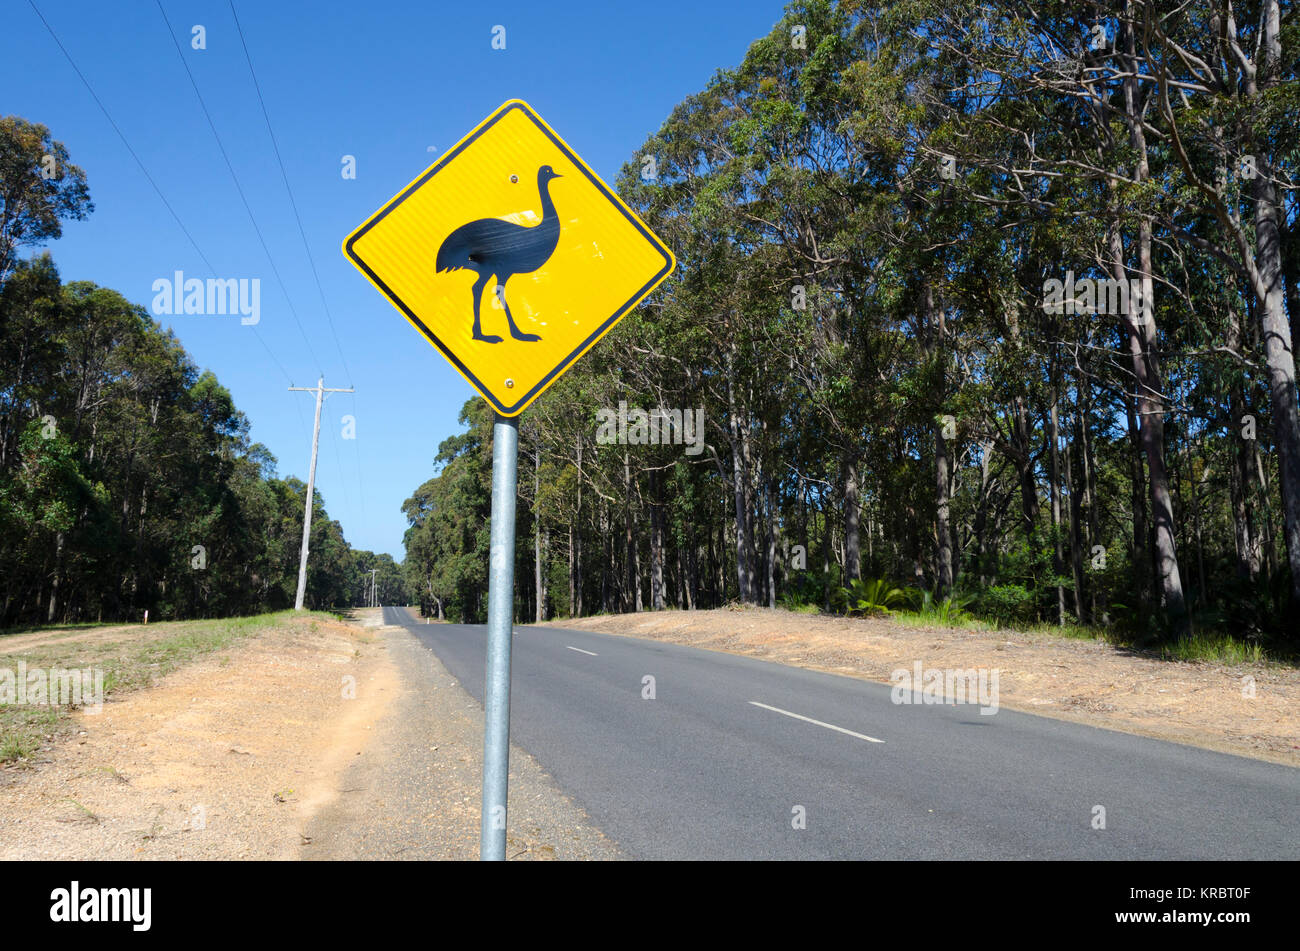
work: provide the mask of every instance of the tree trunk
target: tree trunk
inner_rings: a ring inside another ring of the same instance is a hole
[[[938,592],[937,597],[942,598],[951,595],[954,581],[953,558],[953,544],[950,515],[951,465],[947,442],[944,437],[942,426],[938,425],[935,432],[936,458],[936,471],[937,571]]]
[[[660,495],[660,472],[652,468],[649,474],[651,528],[650,545],[650,554],[651,558],[650,575],[651,610],[659,611],[664,609],[664,580],[663,519]]]
[[[1059,426],[1057,395],[1054,388],[1049,414],[1049,488],[1053,541],[1053,570],[1056,577],[1057,613],[1057,626],[1064,626],[1066,612],[1064,587],[1061,581],[1063,575],[1062,518],[1060,491]]]
[[[695,610],[697,602],[699,589],[698,562],[698,552],[696,540],[690,537],[686,552],[686,576],[684,585],[686,600],[686,606],[688,610]]]
[[[1152,263],[1152,217],[1143,215],[1138,224],[1138,271],[1141,293],[1136,307],[1130,297],[1128,312],[1124,316],[1137,387],[1137,409],[1148,470],[1151,495],[1156,579],[1174,638],[1190,636],[1190,618],[1187,611],[1177,555],[1174,517],[1165,464],[1164,413],[1157,330],[1154,317],[1154,285]],[[1144,122],[1143,94],[1136,75],[1128,75],[1123,84],[1124,116],[1137,161],[1134,177],[1140,182],[1149,181],[1150,169]],[[1117,218],[1111,226],[1109,239],[1114,277],[1128,287],[1120,222]],[[1136,60],[1136,39],[1131,28],[1125,28],[1125,46],[1130,67]]]
[[[772,482],[770,478],[763,478],[763,503],[767,510],[767,607],[776,608],[776,513],[772,507]]]
[[[614,558],[614,541],[611,520],[608,511],[608,505],[602,501],[600,505],[600,519],[601,537],[603,541],[604,556],[602,560],[601,583],[601,602],[602,610],[606,613],[614,613],[614,602],[613,581],[611,577],[611,572],[615,563]]]
[[[1234,448],[1230,482],[1233,510],[1234,534],[1238,557],[1238,572],[1241,577],[1254,583],[1261,569],[1261,556],[1259,539],[1248,502],[1251,484],[1250,471],[1250,445],[1241,435],[1242,419],[1245,415],[1240,387],[1233,387],[1233,414]]]
[[[738,451],[733,454],[733,474],[735,505],[735,536],[736,566],[738,589],[738,600],[745,602],[750,601],[751,579],[751,567],[749,563],[746,541],[747,506],[746,502],[744,461]]]
[[[1137,386],[1137,412],[1140,419],[1140,433],[1148,471],[1153,532],[1156,583],[1175,639],[1190,634],[1190,620],[1187,612],[1176,548],[1176,537],[1172,501],[1165,462],[1164,411],[1160,389],[1162,384],[1156,347],[1156,331],[1150,305],[1153,283],[1150,267],[1151,239],[1150,223],[1144,220],[1140,226],[1140,256],[1142,303],[1138,313],[1127,315],[1129,345]],[[1125,273],[1121,260],[1115,267],[1117,279],[1124,279]]]
[[[1133,514],[1132,565],[1134,573],[1134,588],[1139,605],[1146,605],[1151,599],[1151,583],[1150,533],[1147,516],[1147,482],[1143,456],[1141,432],[1136,413],[1136,400],[1125,396],[1125,405],[1130,445],[1128,456],[1130,464],[1131,505]]]
[[[578,616],[576,608],[576,582],[575,569],[577,537],[580,533],[575,532],[575,525],[571,522],[568,528],[568,566],[569,618]]]
[[[935,463],[936,551],[935,566],[937,598],[951,596],[954,580],[954,564],[953,541],[950,511],[950,498],[952,479],[950,450],[944,434],[944,420],[938,417],[935,421]],[[923,293],[922,332],[929,359],[937,363],[936,397],[940,408],[946,399],[946,377],[943,347],[945,333],[943,309],[937,305],[933,286],[927,282]]]
[[[845,528],[844,573],[842,584],[846,587],[861,576],[860,531],[860,507],[858,474],[856,460],[846,453],[843,462],[842,476],[844,487],[844,524]]]
[[[1276,570],[1276,565],[1274,553],[1277,546],[1271,502],[1268,475],[1259,446],[1258,440],[1251,442],[1250,452],[1256,480],[1260,490],[1259,496],[1262,504],[1263,514],[1261,533],[1263,537],[1262,549],[1263,553],[1262,568],[1266,576],[1271,578]]]
[[[546,593],[542,557],[542,533],[541,522],[538,512],[538,501],[540,485],[540,444],[534,447],[534,483],[533,510],[535,553],[535,565],[536,621],[540,623],[546,620],[545,611]]]
[[[735,398],[734,375],[734,361],[732,352],[728,351],[726,362],[728,411],[733,464],[732,469],[734,500],[736,567],[738,587],[738,600],[743,603],[751,601],[753,564],[750,557],[751,547],[749,543],[749,511],[747,491],[749,473],[748,462],[747,426],[742,426]]]
[[[727,501],[724,496],[722,508],[718,522],[718,536],[716,550],[715,575],[716,595],[716,606],[721,606],[726,603],[726,570],[725,561],[727,548],[725,534],[727,507]]]
[[[583,615],[582,539],[581,513],[582,508],[583,466],[583,441],[580,434],[577,440],[576,453],[578,477],[576,491],[576,504],[574,518],[575,529],[571,527],[571,560],[572,568],[571,577],[570,610],[571,616],[578,617]]]
[[[1080,536],[1081,528],[1081,505],[1080,494],[1076,488],[1072,471],[1072,457],[1068,438],[1063,449],[1063,467],[1064,481],[1069,507],[1069,546],[1072,574],[1075,617],[1082,623],[1087,623],[1084,601],[1083,546]]]
[[[833,549],[834,541],[831,514],[823,496],[822,520],[823,526],[823,563],[822,567],[823,581],[823,611],[828,614],[831,609],[831,599],[832,583],[831,566],[833,558]]]
[[[1082,503],[1087,512],[1088,536],[1085,545],[1084,557],[1090,560],[1093,556],[1092,547],[1098,545],[1101,536],[1099,508],[1097,496],[1096,465],[1089,421],[1092,413],[1091,387],[1085,369],[1081,365],[1076,391],[1078,395],[1079,409],[1076,419],[1078,437],[1081,448],[1081,462],[1083,470],[1083,494]],[[1099,584],[1087,585],[1089,594],[1088,622],[1095,622],[1098,616],[1097,591]]]
[[[1237,378],[1230,386],[1230,416],[1228,423],[1232,446],[1232,460],[1229,466],[1229,483],[1238,577],[1253,583],[1257,578],[1260,570],[1259,541],[1249,505],[1251,479],[1250,472],[1250,449],[1252,440],[1245,438],[1244,431],[1247,425],[1245,395],[1241,380]],[[1227,346],[1238,352],[1243,344],[1244,330],[1242,315],[1234,308],[1230,315]]]
[[[57,533],[56,548],[50,595],[47,614],[47,623],[53,623],[56,617],[60,579],[62,572],[63,557],[65,538],[65,533],[61,531]]]
[[[1297,378],[1290,323],[1285,312],[1282,260],[1281,209],[1272,168],[1260,172],[1253,181],[1253,195],[1255,202],[1256,263],[1261,291],[1258,312],[1266,358],[1268,379],[1279,464],[1280,491],[1284,517],[1285,545],[1291,571],[1292,596],[1295,603],[1300,604],[1300,416],[1297,411]],[[1277,30],[1278,5],[1275,0],[1270,0],[1266,26],[1266,62],[1279,66],[1281,53]]]
[[[1017,396],[1013,403],[1012,440],[1015,450],[1015,459],[1020,490],[1022,519],[1025,532],[1031,540],[1036,536],[1039,502],[1034,477],[1034,469],[1030,443],[1030,427],[1025,398]]]

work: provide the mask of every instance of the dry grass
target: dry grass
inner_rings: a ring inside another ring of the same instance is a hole
[[[0,668],[17,672],[19,661],[25,662],[28,669],[102,670],[104,695],[117,699],[129,691],[145,687],[200,656],[229,647],[240,640],[292,622],[316,624],[333,620],[332,616],[318,612],[297,613],[289,611],[241,618],[127,625],[67,626],[0,636]],[[71,708],[40,705],[0,704],[0,765],[24,762],[44,744],[68,733]]]

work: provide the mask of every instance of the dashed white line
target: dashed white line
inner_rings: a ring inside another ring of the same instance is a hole
[[[565,645],[567,649],[575,651],[592,656],[599,656],[597,653],[581,649],[573,646]]]
[[[884,743],[885,741],[838,726],[755,701],[750,700],[749,704],[796,719],[813,724],[873,743]]]

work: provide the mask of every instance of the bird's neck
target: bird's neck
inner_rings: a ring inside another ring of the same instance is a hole
[[[542,220],[545,221],[552,218],[556,215],[556,210],[549,193],[549,181],[541,184],[539,189],[542,209]]]

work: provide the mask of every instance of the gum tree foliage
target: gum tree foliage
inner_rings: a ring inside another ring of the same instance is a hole
[[[684,99],[626,164],[616,187],[679,257],[675,275],[526,413],[521,431],[517,616],[547,616],[750,602],[850,610],[844,589],[880,578],[999,622],[1109,625],[1132,638],[1171,639],[1199,630],[1294,639],[1300,460],[1293,460],[1296,388],[1290,327],[1300,300],[1299,17],[1295,3],[983,3],[972,0],[810,1],[791,4],[780,22],[702,90]],[[467,404],[468,433],[442,443],[439,475],[409,502],[408,564],[447,612],[480,617],[490,485],[490,419]],[[596,412],[628,406],[705,409],[707,445],[699,456],[674,446],[596,444]],[[1048,281],[1068,275],[1146,289],[1130,309],[1045,308]]]
[[[275,477],[275,460],[263,446],[248,442],[248,422],[212,373],[198,370],[172,335],[115,292],[84,281],[62,286],[50,258],[20,262],[0,296],[0,552],[0,625],[138,618],[148,609],[151,619],[242,614],[293,606],[306,484]],[[337,522],[330,519],[317,493],[306,601],[316,608],[351,602],[353,556]]]
[[[355,606],[364,606],[370,603],[372,569],[376,572],[373,577],[378,605],[403,606],[412,603],[403,567],[387,553],[375,553],[364,550],[354,549],[352,553],[355,576],[353,583],[353,593],[349,603]]]
[[[434,463],[439,471],[402,505],[410,526],[405,535],[406,556],[404,560],[408,590],[417,596],[429,614],[458,621],[484,620],[486,609],[491,477],[491,414],[476,400],[463,407],[459,422],[469,427],[468,432],[451,437],[441,443]]]
[[[65,145],[53,139],[46,126],[31,123],[17,116],[0,117],[0,286],[4,283],[14,266],[18,249],[60,237],[62,219],[82,219],[93,210],[83,170],[71,163]]]
[[[157,619],[235,615],[293,606],[306,487],[300,480],[276,478],[274,456],[248,439],[248,422],[213,373],[199,370],[171,332],[117,292],[88,282],[63,283],[49,253],[8,263],[0,291],[0,626],[80,621]],[[4,174],[4,251],[59,235],[59,217],[79,217],[90,208],[84,177],[42,127],[9,118],[0,121],[0,161]],[[306,603],[314,608],[349,603],[354,595],[354,555],[316,494]],[[27,166],[42,149],[53,149],[65,178],[53,184],[28,174]]]

